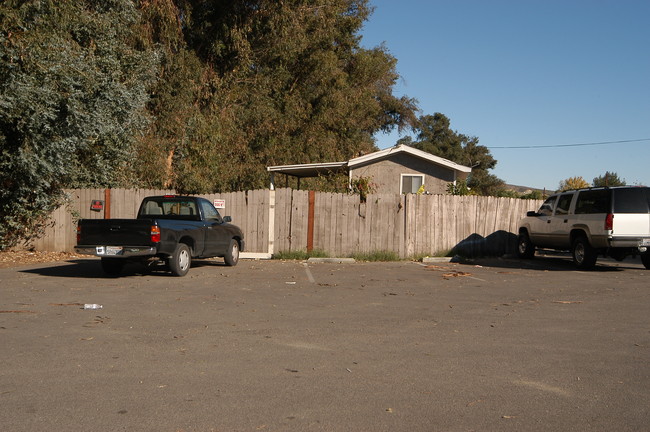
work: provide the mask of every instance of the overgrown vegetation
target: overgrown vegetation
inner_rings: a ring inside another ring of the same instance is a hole
[[[141,15],[133,2],[121,1],[92,2],[47,0],[35,1],[7,0],[0,5],[0,133],[0,250],[36,235],[47,215],[63,201],[62,188],[71,186],[80,187],[101,185],[108,187],[131,183],[131,163],[135,157],[133,145],[147,123],[146,103],[149,97],[148,88],[155,80],[157,69],[157,56],[155,51],[141,49],[134,38]]]
[[[45,217],[62,202],[62,188],[85,187],[165,187],[188,193],[230,191],[266,187],[265,166],[343,160],[374,150],[373,134],[414,123],[415,100],[392,95],[397,78],[396,61],[383,47],[361,48],[359,32],[372,11],[367,0],[290,1],[260,0],[223,2],[200,0],[5,0],[0,6],[0,250],[36,234]]]

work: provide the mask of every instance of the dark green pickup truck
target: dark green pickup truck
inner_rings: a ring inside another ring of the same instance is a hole
[[[136,219],[83,219],[78,222],[76,253],[101,257],[102,270],[111,275],[119,275],[127,261],[139,261],[148,265],[167,264],[172,273],[177,276],[184,276],[189,270],[193,258],[223,257],[226,265],[233,266],[237,264],[239,257],[239,252],[244,250],[244,238],[240,228],[232,224],[229,215],[222,218],[218,211],[207,199],[189,196],[166,195],[147,197],[142,202]]]

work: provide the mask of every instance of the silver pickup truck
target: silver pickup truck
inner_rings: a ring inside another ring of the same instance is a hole
[[[590,269],[594,267],[599,255],[606,256],[621,260],[628,256],[640,255],[645,268],[650,270],[650,188],[643,187],[624,186],[582,189],[566,191],[550,196],[537,211],[528,212],[526,217],[519,223],[518,253],[521,258],[534,258],[535,248],[540,248],[571,251],[575,265],[582,269]]]

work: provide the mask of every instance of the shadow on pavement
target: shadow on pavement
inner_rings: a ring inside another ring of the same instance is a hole
[[[164,265],[154,267],[150,267],[137,263],[128,263],[124,268],[119,276],[114,276],[108,275],[101,269],[101,263],[99,259],[81,259],[77,260],[71,260],[41,267],[18,270],[19,272],[24,273],[35,274],[43,276],[73,278],[102,278],[107,279],[136,276],[157,276],[174,277]],[[198,260],[192,262],[192,268],[196,268],[212,266],[226,266],[223,262],[207,260]]]
[[[576,268],[569,254],[555,253],[542,253],[538,252],[534,259],[521,259],[514,257],[510,258],[498,257],[488,257],[463,260],[459,263],[469,265],[480,265],[484,267],[545,271],[586,271],[598,273],[599,272],[618,272],[629,269],[638,270],[643,269],[639,258],[628,258],[621,262],[616,261],[612,259],[602,258],[598,259],[596,266],[593,270],[580,270]]]

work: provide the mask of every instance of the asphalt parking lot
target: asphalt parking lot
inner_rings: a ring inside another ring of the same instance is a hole
[[[198,262],[183,279],[130,267],[123,278],[105,278],[94,258],[0,270],[0,339],[3,352],[0,379],[0,423],[5,431],[613,431],[648,430],[650,423],[650,274],[638,261],[606,262],[591,272],[577,272],[566,258],[537,258],[527,263],[514,259],[483,259],[464,264],[399,262],[338,264],[271,261],[242,261],[234,268],[215,261]],[[83,303],[100,303],[103,310],[83,310]]]

